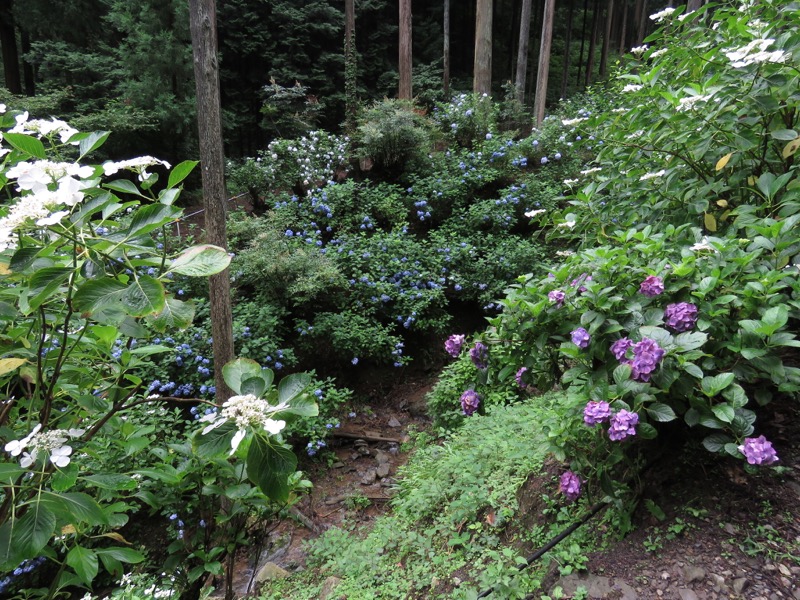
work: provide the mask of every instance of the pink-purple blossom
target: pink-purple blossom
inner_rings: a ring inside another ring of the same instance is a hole
[[[470,416],[477,410],[480,404],[481,398],[474,390],[466,390],[462,395],[460,399],[462,410],[465,415]]]
[[[560,480],[559,490],[570,502],[574,502],[580,495],[581,491],[581,481],[577,474],[568,470],[561,475]]]
[[[609,439],[616,441],[620,441],[628,437],[637,435],[635,427],[639,421],[639,414],[622,409],[610,417],[610,426],[608,431]]]
[[[694,326],[697,320],[698,309],[696,305],[690,303],[682,302],[680,303],[667,305],[664,313],[664,317],[666,325],[678,333],[691,330]]]
[[[623,361],[626,356],[627,350],[633,346],[634,342],[626,337],[625,337],[618,340],[612,344],[610,350],[615,357],[619,361]]]
[[[446,340],[445,345],[445,349],[447,353],[454,357],[458,357],[462,349],[463,345],[465,341],[465,335],[457,334],[453,334]]]
[[[591,337],[585,328],[580,327],[571,332],[571,339],[574,344],[580,348],[583,349],[587,348],[589,345]]]
[[[665,351],[659,346],[657,342],[649,338],[645,338],[633,346],[633,358],[630,362],[633,380],[644,382],[649,382],[651,375],[665,355]]]
[[[565,293],[561,290],[553,290],[548,293],[548,299],[559,307],[562,306],[565,300]]]
[[[476,342],[474,346],[469,350],[469,355],[474,365],[479,369],[485,369],[488,365],[488,350],[487,346],[480,342]]]
[[[606,422],[611,418],[611,409],[609,403],[604,401],[589,401],[584,408],[584,422],[588,425],[593,427],[598,424]]]
[[[648,297],[654,297],[664,292],[664,287],[662,279],[659,277],[651,275],[645,278],[645,280],[640,284],[639,292]]]
[[[581,293],[585,292],[588,289],[582,284],[585,282],[589,282],[593,280],[593,276],[586,274],[588,273],[583,273],[577,278],[571,281],[570,285],[573,287],[579,286],[577,290]]]
[[[779,461],[778,457],[771,443],[762,435],[757,438],[745,438],[744,443],[737,448],[745,457],[750,465],[769,465]]]
[[[528,368],[523,366],[516,372],[515,376],[515,380],[518,385],[521,389],[527,389],[529,384],[525,381],[527,372],[528,372]]]

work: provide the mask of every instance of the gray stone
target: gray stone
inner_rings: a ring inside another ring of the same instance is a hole
[[[266,581],[277,579],[281,579],[289,577],[290,573],[273,562],[267,562],[258,572],[255,578],[256,583],[262,583]]]
[[[571,595],[575,593],[579,587],[585,587],[590,598],[618,598],[621,600],[638,600],[638,596],[635,590],[629,585],[623,581],[617,580],[612,581],[610,578],[588,574],[572,574],[563,578],[557,583],[563,590],[566,594]]]
[[[750,583],[748,579],[744,577],[740,577],[733,581],[733,591],[737,594],[741,594],[748,586],[749,588]]]
[[[706,571],[702,567],[696,566],[689,566],[684,569],[683,575],[684,579],[687,583],[691,583],[696,581],[699,582],[705,579],[706,575]]]
[[[361,485],[370,485],[375,482],[378,477],[376,469],[369,469],[364,475],[361,481]]]
[[[398,428],[402,426],[402,425],[399,420],[398,421],[395,417],[391,417],[388,422],[388,426],[394,428]]]
[[[680,600],[698,600],[698,597],[692,589],[681,588],[677,590]]]
[[[319,595],[319,600],[330,600],[336,587],[342,582],[342,579],[334,576],[329,576],[324,582]]]
[[[390,463],[391,459],[390,455],[385,452],[381,450],[375,450],[375,456],[376,460],[379,465]]]
[[[381,464],[376,468],[376,473],[378,478],[383,478],[388,476],[390,472],[390,464]]]

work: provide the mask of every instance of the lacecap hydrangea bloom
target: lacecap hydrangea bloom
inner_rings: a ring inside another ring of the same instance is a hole
[[[610,426],[608,431],[609,439],[615,441],[619,441],[623,440],[627,437],[636,436],[636,431],[635,427],[639,421],[639,414],[622,409],[610,417]]]
[[[604,401],[589,401],[584,408],[584,421],[587,425],[592,426],[609,421],[611,417],[611,409],[609,403]]]
[[[465,335],[457,334],[453,334],[446,340],[445,345],[445,351],[453,357],[458,357],[462,349],[463,345],[465,341]]]
[[[476,342],[474,346],[469,350],[469,355],[474,365],[479,369],[484,369],[488,367],[488,350],[487,346],[480,342]]]
[[[581,481],[577,474],[571,471],[567,471],[561,475],[560,480],[559,491],[571,502],[575,501],[580,496],[581,490]]]
[[[565,298],[565,293],[560,290],[553,290],[548,293],[548,299],[559,307],[563,305]]]
[[[665,351],[653,340],[649,338],[645,338],[633,346],[633,358],[630,362],[633,379],[642,382],[649,382],[651,375],[665,355]]]
[[[654,297],[664,292],[664,287],[662,279],[656,276],[649,276],[640,284],[639,292],[648,297]]]
[[[208,414],[201,418],[200,422],[211,422],[203,430],[201,434],[205,435],[228,421],[234,422],[238,430],[231,440],[231,455],[235,452],[247,433],[248,428],[262,429],[273,435],[278,434],[286,425],[285,421],[270,418],[277,413],[288,408],[287,404],[271,405],[265,400],[250,394],[233,396],[223,403],[221,412]]]
[[[465,415],[470,416],[477,410],[480,404],[481,398],[474,390],[466,390],[462,395],[460,399],[462,410]]]
[[[769,465],[779,461],[778,457],[771,443],[762,435],[757,438],[745,438],[744,443],[737,448],[745,457],[750,465]]]
[[[665,308],[664,317],[666,325],[678,333],[689,331],[693,328],[697,320],[698,309],[696,305],[690,303],[682,302],[680,303],[670,304]]]
[[[571,339],[574,344],[580,348],[583,349],[587,348],[589,345],[591,337],[585,328],[580,327],[571,332]]]

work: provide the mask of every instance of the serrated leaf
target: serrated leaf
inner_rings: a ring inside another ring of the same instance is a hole
[[[188,160],[180,163],[175,166],[170,173],[168,180],[168,188],[173,188],[185,179],[199,163],[199,161]]]
[[[731,405],[727,404],[720,404],[712,406],[711,409],[715,416],[721,421],[725,423],[731,423],[735,417],[735,413],[734,409]]]
[[[734,380],[736,376],[732,373],[724,373],[711,377],[707,377],[702,380],[701,384],[701,388],[704,394],[710,397],[713,397],[729,386]]]
[[[657,431],[651,424],[647,423],[639,423],[637,426],[637,436],[641,439],[653,439],[657,437]]]
[[[134,183],[126,179],[118,179],[104,184],[104,187],[120,193],[126,193],[136,195],[144,198],[139,189]]]
[[[51,296],[67,279],[73,272],[71,269],[62,267],[51,267],[39,270],[31,277],[30,284],[28,305],[31,310],[35,310]]]
[[[732,439],[729,435],[722,433],[713,433],[705,438],[702,443],[703,445],[709,452],[716,453],[720,452],[724,447],[724,445],[732,441]]]
[[[160,333],[174,329],[183,329],[187,327],[192,323],[195,313],[195,305],[191,302],[185,302],[168,296],[165,301],[165,305],[163,309],[159,314],[149,316],[148,321],[153,328]]]
[[[57,494],[43,490],[40,502],[48,507],[52,512],[60,517],[62,521],[71,522],[85,522],[92,526],[103,525],[107,523],[106,516],[97,502],[86,494],[78,492]]]
[[[282,446],[272,446],[267,439],[257,434],[251,443],[246,460],[248,478],[270,499],[277,502],[287,502],[290,492],[289,477],[294,474],[297,464],[297,458],[290,450]]]
[[[296,373],[285,377],[281,380],[278,386],[278,402],[282,404],[290,404],[298,396],[310,385],[311,377],[306,373]]]
[[[24,469],[15,463],[0,463],[0,485],[11,485],[17,477],[28,472],[28,469]]]
[[[77,574],[86,585],[89,586],[97,574],[99,569],[98,556],[92,550],[76,545],[67,553],[66,562]]]
[[[166,301],[165,293],[163,285],[160,281],[152,277],[145,275],[137,278],[132,281],[121,295],[120,299],[123,307],[126,313],[134,317],[140,317],[159,313],[164,309]]]
[[[242,382],[240,390],[240,394],[244,395],[251,394],[257,397],[261,397],[267,389],[266,381],[260,376],[258,377],[252,377],[247,379]]]
[[[630,364],[621,364],[615,368],[613,372],[613,378],[616,384],[619,385],[623,384],[625,382],[630,380],[632,371]]]
[[[223,377],[228,386],[237,394],[241,394],[242,383],[249,378],[261,377],[262,370],[260,365],[255,360],[244,358],[239,358],[224,365],[222,371]]]
[[[729,153],[724,156],[720,158],[717,162],[715,167],[716,171],[719,171],[723,169],[728,163],[733,154],[734,153]]]
[[[231,450],[231,441],[236,430],[235,426],[231,422],[227,422],[204,434],[200,433],[194,437],[194,448],[198,455],[203,458],[212,458],[229,454]]]
[[[670,406],[663,403],[655,402],[646,407],[647,414],[655,421],[662,422],[668,422],[677,418],[676,414]]]
[[[39,501],[29,505],[27,512],[16,522],[12,539],[13,543],[19,546],[26,555],[35,556],[46,546],[55,531],[56,525],[56,515]]]
[[[96,132],[89,133],[88,136],[80,140],[79,145],[79,150],[80,154],[78,160],[79,161],[86,155],[103,145],[111,133],[107,131],[94,131]]]
[[[34,137],[28,135],[17,133],[9,133],[3,132],[3,139],[11,146],[30,156],[43,160],[47,158],[44,146],[40,140]]]
[[[219,247],[207,244],[192,247],[186,250],[174,260],[170,266],[169,271],[189,276],[209,276],[219,273],[229,266],[231,258],[225,250]]]
[[[181,209],[163,204],[157,203],[144,206],[137,210],[126,233],[126,238],[131,238],[143,235],[161,227],[171,222],[182,213]]]
[[[698,379],[702,379],[704,375],[702,369],[696,365],[692,363],[685,363],[682,368],[685,372]]]
[[[771,138],[782,141],[788,141],[796,139],[798,137],[798,133],[796,131],[789,129],[781,129],[770,132]]]
[[[88,315],[105,307],[117,307],[126,288],[125,285],[117,280],[109,278],[104,278],[100,279],[87,281],[80,286],[73,297],[72,302],[75,309],[81,313]]]
[[[136,489],[138,485],[135,479],[127,475],[116,473],[105,473],[80,477],[84,480],[99,488],[103,489],[119,491]]]
[[[94,550],[98,556],[107,556],[121,562],[132,564],[136,564],[144,561],[145,559],[144,555],[140,552],[132,548],[116,547],[111,547],[107,548],[98,548]]]
[[[684,332],[674,337],[674,342],[679,349],[686,352],[687,351],[694,350],[703,346],[706,342],[708,338],[708,334],[701,332]]]

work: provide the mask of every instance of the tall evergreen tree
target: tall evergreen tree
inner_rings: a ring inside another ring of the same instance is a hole
[[[399,59],[398,63],[399,67],[399,77],[398,96],[400,99],[411,100],[412,96],[412,21],[411,0],[399,0]]]

